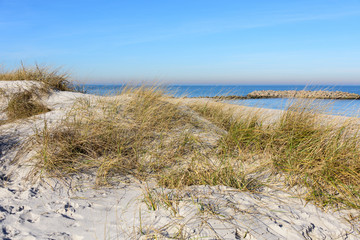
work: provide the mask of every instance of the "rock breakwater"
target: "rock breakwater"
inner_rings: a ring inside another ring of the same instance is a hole
[[[270,90],[262,90],[260,91],[254,91],[250,93],[245,96],[229,95],[231,96],[220,96],[210,97],[213,98],[223,100],[251,99],[270,98],[300,98],[323,99],[333,99],[342,100],[346,99],[351,100],[360,99],[360,95],[358,94],[346,92],[338,91],[326,91],[318,90],[320,91],[299,90],[301,91],[291,90],[280,91]]]
[[[268,91],[262,90],[264,91],[254,91],[248,94],[246,98],[303,98],[324,99],[360,99],[360,95],[358,94],[339,91],[321,91],[323,90],[315,91],[308,91],[304,90],[298,91],[292,90],[282,91],[266,90]]]

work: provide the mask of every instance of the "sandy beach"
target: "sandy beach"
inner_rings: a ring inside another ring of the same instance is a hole
[[[330,207],[322,208],[310,201],[305,201],[301,196],[308,190],[298,186],[290,187],[285,184],[283,176],[274,176],[272,182],[263,186],[259,191],[250,192],[224,186],[211,186],[207,185],[191,186],[181,189],[170,189],[162,187],[154,180],[142,181],[130,175],[123,175],[113,186],[95,187],[94,176],[90,174],[81,174],[62,180],[39,174],[33,179],[33,159],[36,154],[37,146],[30,145],[26,147],[29,140],[35,133],[40,131],[45,127],[49,128],[56,127],[73,109],[74,104],[82,99],[91,103],[100,99],[115,99],[120,102],[129,101],[130,96],[103,97],[75,92],[54,91],[42,98],[43,103],[52,111],[27,118],[5,123],[0,126],[0,239],[72,239],[77,240],[84,239],[360,239],[359,210]],[[222,130],[218,129],[206,120],[196,115],[208,131],[193,131],[198,138],[204,138],[204,142],[209,146],[218,140]],[[39,83],[24,81],[0,82],[0,88],[9,96]],[[224,106],[238,108],[238,112],[260,112],[269,123],[281,115],[281,111],[260,109],[224,104]],[[192,101],[210,101],[214,104],[223,104],[204,99],[172,99],[168,101],[178,102],[187,111],[186,105]],[[1,120],[6,120],[5,108],[7,103],[7,98],[3,96],[1,100],[0,113]],[[329,119],[336,118],[331,116],[323,116]],[[346,117],[336,117],[347,121]]]

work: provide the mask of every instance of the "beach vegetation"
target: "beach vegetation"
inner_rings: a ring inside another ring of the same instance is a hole
[[[7,115],[9,121],[26,118],[35,115],[48,112],[50,109],[44,105],[41,101],[39,95],[35,93],[37,92],[34,90],[26,90],[21,92],[15,93],[9,97],[7,106],[5,109],[5,111]]]
[[[360,145],[359,128],[349,122],[329,121],[325,122],[320,120],[321,106],[314,105],[312,100],[300,100],[292,102],[276,121],[271,124],[265,125],[258,116],[248,114],[235,116],[234,111],[226,110],[218,105],[193,105],[193,109],[227,131],[227,132],[218,143],[222,153],[231,156],[241,155],[245,152],[258,156],[265,156],[271,160],[271,167],[273,172],[282,175],[289,187],[296,185],[306,187],[305,199],[313,200],[322,206],[333,205],[346,206],[360,208]]]
[[[28,80],[41,82],[43,85],[43,89],[47,91],[51,89],[53,90],[66,91],[74,91],[81,90],[77,86],[73,84],[70,78],[70,74],[68,72],[64,71],[60,68],[55,68],[44,65],[40,65],[36,63],[32,66],[26,66],[21,62],[20,66],[13,69],[7,69],[3,67],[0,72],[0,81],[7,81]]]
[[[48,175],[55,177],[62,177],[78,173],[96,172],[96,184],[101,185],[111,184],[120,175],[131,175],[142,180],[156,178],[162,186],[177,188],[181,188],[185,186],[202,184],[219,185],[228,185],[238,188],[245,189],[251,185],[245,175],[240,169],[235,170],[227,160],[219,161],[209,161],[205,152],[215,151],[215,147],[204,146],[191,132],[201,128],[198,121],[189,114],[190,109],[168,101],[161,89],[141,87],[126,89],[118,96],[101,99],[90,102],[86,100],[79,101],[60,125],[61,127],[52,129],[48,128],[37,134],[36,140],[42,147],[39,156],[38,168],[45,169]]]
[[[178,216],[179,212],[179,202],[183,199],[180,193],[175,190],[155,189],[156,188],[150,189],[147,185],[144,189],[144,192],[143,197],[144,195],[143,201],[147,206],[149,210],[151,210],[155,211],[160,207],[161,207],[169,211],[174,217]]]
[[[124,88],[118,96],[79,100],[58,127],[48,127],[38,132],[34,140],[39,149],[35,169],[43,177],[48,176],[63,179],[80,173],[95,174],[98,186],[117,184],[125,176],[131,176],[142,181],[156,180],[161,187],[179,189],[193,185],[222,185],[248,191],[257,191],[274,179],[282,179],[285,187],[301,186],[306,189],[303,197],[325,207],[331,205],[346,206],[356,208],[360,208],[360,162],[359,133],[357,128],[347,122],[319,121],[320,110],[308,100],[295,101],[276,119],[270,123],[266,123],[258,112],[237,112],[232,108],[220,103],[212,104],[202,102],[185,105],[165,95],[162,89],[157,87]],[[158,208],[160,197],[154,197],[154,192],[148,191],[143,195],[150,209]],[[172,208],[169,199],[163,196],[162,201]],[[214,126],[209,128],[205,121],[209,121]],[[214,144],[209,144],[209,138],[213,139]],[[212,137],[203,137],[211,132]],[[213,128],[221,129],[220,133]]]

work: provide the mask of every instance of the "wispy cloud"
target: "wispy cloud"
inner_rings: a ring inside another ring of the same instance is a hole
[[[190,33],[214,33],[226,31],[238,30],[245,29],[262,28],[275,26],[290,23],[311,21],[322,20],[329,20],[341,18],[351,16],[360,16],[360,10],[357,11],[353,11],[337,13],[319,14],[279,14],[273,13],[266,16],[253,16],[246,19],[239,18],[235,17],[216,19],[210,19],[202,21],[188,23],[181,26],[182,31],[179,32],[185,34]]]
[[[220,19],[210,19],[184,23],[162,30],[161,29],[156,32],[146,32],[139,31],[138,36],[128,36],[126,40],[120,40],[116,45],[129,45],[150,42],[168,40],[180,37],[184,37],[196,35],[204,35],[215,34],[225,32],[237,31],[249,29],[264,28],[273,27],[291,23],[330,20],[352,16],[360,16],[360,10],[358,11],[353,11],[337,13],[319,14],[293,14],[275,15],[263,16],[262,19],[237,19],[235,16],[227,19],[222,18]]]
[[[329,20],[347,17],[352,16],[359,16],[360,14],[360,10],[355,10],[357,11],[352,11],[337,13],[319,14],[313,15],[299,14],[295,14],[286,18],[284,18],[284,23],[291,22],[301,22],[305,21],[324,20]]]

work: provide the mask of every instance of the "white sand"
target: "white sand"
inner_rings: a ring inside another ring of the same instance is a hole
[[[150,190],[167,193],[172,190],[158,188],[154,183],[140,183],[130,177],[114,188],[94,189],[74,179],[68,184],[77,191],[72,191],[66,185],[51,179],[44,181],[30,182],[25,180],[30,168],[25,160],[35,153],[30,151],[15,163],[12,163],[21,143],[34,133],[34,129],[43,127],[45,118],[51,125],[62,119],[77,98],[93,98],[94,96],[78,93],[56,92],[44,101],[53,111],[27,119],[0,126],[0,238],[5,239],[150,239],[156,234],[157,239],[175,238],[210,239],[360,239],[359,222],[347,221],[351,214],[355,215],[360,213],[354,210],[333,211],[329,209],[325,212],[319,208],[296,197],[292,189],[287,192],[265,187],[261,193],[240,192],[234,189],[222,186],[211,187],[207,186],[195,186],[176,193],[182,196],[173,211],[161,205],[156,211],[149,210],[144,200],[145,189],[148,184]],[[5,83],[0,81],[0,88],[4,88]]]

